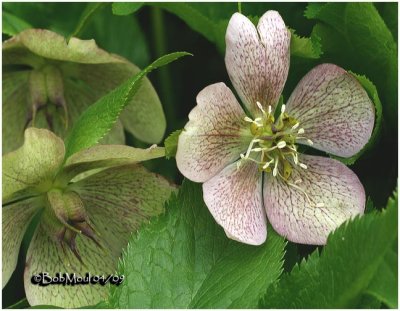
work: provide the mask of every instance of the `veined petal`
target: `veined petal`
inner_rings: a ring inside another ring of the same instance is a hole
[[[132,164],[156,158],[162,157],[166,154],[164,148],[155,146],[144,149],[121,145],[96,145],[94,146],[76,153],[68,158],[62,170],[58,175],[57,179],[63,182],[68,182],[77,175],[86,171],[99,168],[110,167],[128,164]]]
[[[8,201],[26,196],[31,195],[40,189],[44,190],[51,185],[54,176],[63,162],[65,151],[64,143],[61,139],[48,130],[33,128],[28,128],[25,132],[25,140],[23,146],[16,150],[3,156],[3,171],[2,175],[3,189],[3,204]]]
[[[303,78],[295,89],[287,102],[286,109],[289,114],[299,120],[301,126],[305,131],[304,136],[311,139],[315,148],[342,157],[349,157],[361,150],[368,141],[373,129],[375,116],[374,107],[365,90],[354,77],[343,69],[333,64],[323,64],[314,68]]]
[[[2,90],[3,94],[2,117],[2,153],[5,154],[16,149],[23,144],[23,137],[25,122],[26,124],[29,109],[26,97],[29,90],[28,86],[29,72],[24,71],[10,72],[5,72],[3,69]]]
[[[364,212],[365,204],[365,193],[363,187],[358,178],[352,171],[339,161],[333,159],[314,156],[303,155],[298,159],[306,165],[307,169],[297,168],[293,170],[289,181],[291,185],[279,178],[268,176],[264,184],[264,203],[268,219],[275,230],[290,241],[304,244],[325,245],[329,233],[347,220]]]
[[[266,94],[266,103],[263,105],[270,105],[273,107],[277,103],[282,92],[288,75],[290,60],[290,33],[286,27],[284,22],[278,12],[270,10],[265,13],[260,19],[257,28],[262,43],[266,51],[266,60],[266,71],[264,75],[265,83],[264,87]]]
[[[63,251],[61,246],[51,238],[48,234],[44,224],[40,223],[37,228],[28,250],[25,270],[24,275],[24,283],[27,300],[31,306],[40,305],[51,305],[66,308],[76,308],[95,304],[102,300],[106,299],[108,292],[108,286],[102,286],[99,284],[77,285],[79,286],[40,286],[32,284],[31,280],[32,276],[40,273],[47,272],[51,277],[56,276],[56,273],[67,273],[85,277],[86,272],[90,272],[91,276],[98,275],[106,277],[115,272],[118,258],[110,251],[100,249],[95,243],[85,236],[79,235],[75,238],[78,251],[84,264],[83,266],[68,248]]]
[[[27,29],[3,43],[4,64],[20,62],[25,65],[27,54],[25,48],[37,55],[46,58],[65,61],[92,64],[98,64],[114,62],[125,62],[122,58],[104,51],[97,46],[94,40],[81,40],[77,38],[71,38],[68,43],[64,37],[54,32],[43,29]],[[24,51],[12,57],[11,52],[20,50]]]
[[[7,139],[2,141],[8,151],[14,150],[21,145],[22,141],[24,126],[29,113],[28,106],[43,104],[52,105],[53,109],[42,109],[37,112],[34,122],[27,124],[37,127],[50,128],[57,136],[66,137],[73,124],[87,107],[128,79],[139,72],[139,68],[122,57],[107,52],[99,48],[93,40],[81,40],[73,37],[67,42],[63,36],[48,30],[38,29],[27,29],[3,43],[3,65],[28,65],[26,76],[33,72],[40,73],[48,72],[49,69],[58,72],[60,77],[59,82],[52,86],[47,83],[47,90],[43,94],[49,99],[42,102],[28,102],[29,95],[28,79],[19,82],[17,92],[13,93],[12,99],[5,95],[7,91],[3,86],[3,97],[6,101],[7,111],[10,105],[18,106],[14,99],[20,100],[26,107],[12,107],[11,113],[6,111],[7,116],[18,114],[20,126],[11,125],[19,131],[9,137],[17,136],[15,140]],[[132,133],[135,137],[148,143],[156,143],[160,142],[165,132],[166,122],[162,106],[157,94],[150,81],[145,77],[137,93],[121,114],[121,118],[126,130]],[[107,137],[111,143],[120,143],[124,137],[123,132],[119,131],[117,136]],[[14,66],[3,67],[7,74],[15,72]],[[49,81],[55,81],[54,77],[50,77]],[[7,119],[7,124],[14,123]],[[21,114],[24,110],[28,110],[25,114]],[[5,110],[3,106],[3,116]]]
[[[217,223],[223,227],[228,237],[235,240],[248,244],[255,245],[259,245],[265,242],[267,234],[266,227],[266,219],[262,199],[262,174],[259,172],[257,164],[249,161],[243,161],[238,169],[236,162],[228,166],[217,175],[203,184],[203,196],[206,204]]]
[[[101,235],[107,243],[108,247],[112,249],[117,259],[123,247],[125,247],[132,232],[136,231],[140,225],[151,217],[160,214],[163,210],[163,205],[175,188],[174,186],[161,176],[150,172],[140,165],[128,165],[107,169],[83,179],[76,183],[71,185],[70,189],[78,193],[95,228]]]
[[[277,103],[284,86],[288,73],[290,54],[290,33],[286,28],[284,23],[278,12],[272,11],[267,11],[260,19],[257,29],[248,18],[239,13],[235,13],[232,17],[229,23],[226,34],[226,50],[225,61],[228,73],[234,86],[242,100],[254,116],[259,116],[261,112],[257,105],[257,101],[261,103],[265,108],[269,105],[274,107]]]
[[[193,181],[198,182],[203,182],[214,176],[224,167],[239,158],[240,153],[246,150],[252,138],[249,127],[249,124],[244,121],[246,115],[229,88],[223,83],[217,83],[207,87],[200,92],[197,97],[197,106],[193,108],[189,115],[189,120],[179,138],[176,159],[178,168],[183,175]]]
[[[25,200],[12,204],[6,206],[2,208],[2,264],[3,262],[2,270],[2,285],[4,289],[16,267],[21,243],[26,230],[38,209],[38,205],[35,204],[37,199],[28,199],[30,200]]]

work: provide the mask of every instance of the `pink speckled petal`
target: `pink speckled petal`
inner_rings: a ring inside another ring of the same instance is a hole
[[[203,182],[214,176],[226,166],[239,158],[240,153],[246,150],[252,138],[249,127],[249,123],[244,121],[245,114],[230,89],[223,83],[217,83],[207,87],[200,92],[197,97],[197,106],[189,113],[189,120],[179,138],[178,147],[176,157],[177,165],[181,173],[190,180],[197,182]]]
[[[325,244],[329,233],[347,220],[364,212],[365,204],[365,194],[364,189],[358,178],[352,171],[339,161],[333,159],[314,156],[302,155],[299,160],[307,165],[307,169],[298,168],[293,170],[289,182],[293,183],[297,180],[303,180],[296,185],[306,191],[313,204],[311,207],[305,195],[300,191],[289,185],[281,179],[275,178],[269,175],[264,183],[264,203],[268,219],[275,230],[290,241],[297,243],[320,245]],[[316,207],[316,203],[323,203],[324,207]]]
[[[286,28],[282,19],[277,11],[267,11],[260,19],[257,29],[248,18],[239,13],[235,13],[232,17],[229,23],[226,34],[226,50],[225,61],[228,73],[234,86],[242,100],[253,115],[260,115],[261,113],[255,102],[259,101],[265,108],[269,105],[275,106],[278,101],[288,74],[290,55],[290,33]]]
[[[322,64],[311,70],[300,82],[293,92],[288,101],[286,107],[289,114],[298,119],[305,132],[304,136],[312,140],[314,148],[342,157],[350,157],[360,151],[368,141],[373,129],[375,116],[374,107],[366,92],[356,79],[342,68],[332,64]],[[306,141],[298,141],[301,143]]]
[[[206,204],[217,223],[223,227],[228,237],[234,240],[253,245],[259,245],[265,242],[267,233],[266,228],[266,219],[262,201],[262,175],[258,170],[258,165],[250,161],[243,162],[238,170],[236,162],[228,166],[216,176],[203,184],[203,196]]]

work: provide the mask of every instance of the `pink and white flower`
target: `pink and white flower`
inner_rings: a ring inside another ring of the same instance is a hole
[[[373,105],[366,92],[354,77],[343,69],[333,64],[323,64],[316,67],[303,77],[275,119],[275,111],[288,74],[290,59],[290,35],[280,15],[274,11],[267,11],[260,19],[256,28],[249,19],[238,13],[233,14],[227,29],[225,62],[231,81],[249,114],[245,113],[232,92],[224,83],[216,83],[205,88],[197,95],[197,106],[189,113],[189,120],[180,136],[176,158],[178,167],[184,176],[193,181],[203,183],[204,200],[214,218],[224,229],[229,238],[248,244],[259,245],[267,239],[267,218],[275,230],[290,241],[307,244],[325,244],[329,233],[347,220],[365,211],[365,192],[357,176],[341,162],[330,158],[300,154],[297,145],[308,145],[336,156],[349,157],[360,151],[369,140],[374,124],[375,113]]]

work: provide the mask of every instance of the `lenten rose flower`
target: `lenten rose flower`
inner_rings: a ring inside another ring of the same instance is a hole
[[[374,123],[374,107],[366,92],[354,77],[343,69],[333,64],[323,64],[314,68],[302,79],[280,111],[275,111],[288,74],[290,55],[290,34],[279,14],[274,11],[268,11],[260,18],[257,28],[243,15],[236,13],[232,16],[227,29],[225,62],[232,83],[250,115],[246,114],[229,88],[223,83],[216,83],[205,88],[197,95],[197,106],[189,113],[189,121],[179,138],[176,158],[178,167],[184,176],[194,181],[203,183],[204,200],[214,218],[224,229],[228,237],[244,243],[258,245],[266,240],[267,218],[275,230],[290,241],[307,244],[325,244],[329,233],[345,221],[363,212],[365,205],[365,193],[362,185],[356,175],[342,163],[333,159],[299,153],[298,145],[307,145],[340,157],[349,157],[360,151],[370,138]]]
[[[14,150],[22,145],[25,128],[30,126],[38,128],[47,128],[62,138],[67,136],[74,123],[86,109],[90,105],[132,76],[140,71],[138,67],[122,57],[108,52],[99,48],[93,40],[81,40],[77,38],[72,38],[67,42],[64,37],[54,32],[43,29],[27,29],[3,43],[2,51],[3,61],[3,75],[2,84],[3,104],[2,108],[3,118],[2,138],[3,154]],[[159,143],[164,135],[166,127],[166,121],[161,103],[155,90],[148,79],[144,78],[138,91],[124,110],[112,130],[101,142],[107,144],[125,144],[124,129],[139,139],[147,143]]]
[[[59,273],[73,273],[84,277],[87,272],[101,276],[115,273],[118,259],[130,236],[144,222],[150,217],[159,214],[163,211],[163,204],[175,188],[162,177],[148,171],[137,162],[164,156],[164,149],[159,147],[141,149],[120,145],[99,145],[77,152],[66,160],[64,143],[60,138],[46,129],[29,128],[25,132],[25,143],[16,150],[3,156],[2,189],[2,280],[4,288],[16,268],[20,246],[27,228],[32,222],[37,224],[35,231],[27,252],[24,276],[25,294],[30,305],[51,305],[70,308],[93,305],[106,298],[108,293],[108,287],[99,285],[75,286],[48,286],[42,287],[31,283],[32,276],[47,271],[51,277]]]

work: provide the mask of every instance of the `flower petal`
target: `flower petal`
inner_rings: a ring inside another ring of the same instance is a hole
[[[30,195],[37,192],[36,190],[50,186],[53,178],[59,168],[62,164],[64,159],[65,149],[63,141],[51,132],[45,129],[29,128],[25,131],[25,140],[23,146],[16,150],[3,156],[3,171],[2,175],[3,187],[3,204],[8,201]]]
[[[349,157],[361,150],[368,141],[371,135],[373,129],[375,116],[374,107],[366,92],[356,79],[350,74],[343,69],[333,64],[322,64],[311,70],[300,82],[293,92],[288,101],[286,107],[287,113],[298,119],[300,123],[300,127],[304,128],[306,137],[312,140],[313,146],[317,149],[325,151],[338,156]]]
[[[19,34],[4,42],[3,48],[6,52],[4,62],[5,64],[19,62],[25,65],[27,52],[19,53],[13,58],[11,54],[12,50],[23,50],[24,47],[34,54],[45,58],[64,61],[92,64],[98,64],[114,62],[124,62],[124,59],[115,55],[109,53],[99,48],[96,44],[94,40],[82,40],[75,38],[71,38],[68,43],[64,37],[52,31],[43,29],[28,29],[19,33]]]
[[[144,149],[121,145],[95,145],[95,146],[85,149],[74,154],[68,158],[62,170],[57,177],[59,181],[64,182],[62,181],[68,182],[77,175],[86,171],[98,168],[101,168],[117,166],[128,164],[132,164],[156,158],[162,157],[166,154],[164,148],[155,146]]]
[[[3,72],[2,87],[3,96],[2,115],[2,153],[5,154],[18,148],[23,142],[24,127],[27,120],[26,120],[28,113],[28,104],[26,100],[26,95],[29,91],[27,82],[29,77],[29,73],[25,71],[9,72]]]
[[[179,138],[176,157],[177,165],[181,173],[190,180],[198,182],[203,182],[212,177],[228,164],[239,158],[240,153],[247,148],[252,138],[248,124],[244,120],[246,115],[229,88],[223,83],[217,83],[207,87],[200,92],[197,97],[197,106],[189,113],[189,120]]]
[[[169,183],[161,176],[150,172],[140,165],[128,165],[107,169],[83,179],[76,183],[70,186],[70,189],[78,193],[96,229],[106,241],[112,250],[117,258],[121,250],[127,243],[131,233],[137,230],[140,225],[150,217],[160,214],[163,210],[163,205],[168,198],[175,187]]]
[[[50,112],[46,109],[39,111],[32,126],[49,128],[60,137],[65,137],[72,126],[86,108],[129,78],[140,71],[138,67],[121,57],[107,52],[99,48],[93,40],[82,40],[75,38],[71,38],[68,43],[64,37],[49,30],[35,29],[28,29],[3,43],[3,65],[28,65],[31,69],[23,72],[27,74],[33,72],[43,72],[44,64],[52,65],[61,75],[61,83],[51,92],[58,95],[48,101],[56,105],[56,110]],[[139,139],[148,143],[158,143],[164,135],[166,124],[164,112],[157,94],[150,81],[145,77],[141,86],[121,115],[121,119],[126,129]],[[24,113],[18,123],[21,127],[17,133],[19,139],[12,141],[9,147],[8,142],[4,143],[9,151],[13,150],[22,143],[23,129],[28,113]],[[33,104],[27,101],[28,78],[13,97],[21,97],[23,93],[22,103],[27,106]],[[112,143],[121,143],[121,136],[113,136],[119,140],[112,140]],[[3,68],[15,74],[14,69],[10,66]],[[65,120],[65,111],[61,104],[66,106],[68,120]],[[17,104],[11,100],[7,107]],[[3,86],[3,93],[7,93]],[[3,98],[8,99],[3,94]],[[23,107],[18,109],[28,109]]]
[[[108,286],[102,286],[99,284],[92,284],[72,286],[63,286],[59,285],[45,286],[32,285],[31,278],[40,273],[47,272],[51,277],[56,276],[56,273],[65,273],[74,274],[84,277],[88,271],[92,275],[103,275],[106,277],[115,272],[118,259],[112,252],[99,248],[95,243],[85,236],[77,235],[76,240],[77,249],[84,263],[83,266],[66,246],[64,253],[59,244],[52,239],[48,234],[44,224],[40,223],[37,228],[28,250],[24,278],[25,293],[28,301],[31,306],[40,305],[51,305],[66,308],[76,308],[84,306],[93,305],[107,298],[108,290]]]
[[[126,130],[141,141],[148,143],[159,143],[164,136],[167,125],[162,105],[156,91],[150,81],[146,77],[142,82],[140,88],[132,99],[129,105],[125,108],[121,114],[121,119]]]
[[[2,264],[3,262],[2,271],[2,283],[3,289],[9,280],[16,267],[21,243],[26,230],[35,214],[38,206],[35,203],[36,199],[28,199],[30,200],[25,200],[12,204],[6,206],[2,208]]]
[[[257,29],[248,18],[239,13],[235,13],[232,17],[229,23],[226,34],[226,50],[225,61],[228,73],[234,86],[242,100],[253,115],[257,116],[262,113],[256,104],[258,100],[265,108],[269,105],[275,106],[278,101],[288,74],[290,55],[290,33],[286,28],[282,19],[277,11],[267,11],[260,19]]]
[[[228,166],[217,175],[203,184],[203,196],[206,204],[217,223],[223,227],[228,237],[235,240],[248,244],[255,245],[259,245],[265,242],[267,233],[266,228],[266,219],[262,201],[262,174],[259,172],[257,164],[247,161],[242,163],[238,170],[236,162]]]
[[[295,185],[304,190],[314,205],[311,206],[304,193],[280,179],[269,175],[264,183],[264,203],[268,219],[275,230],[292,242],[307,244],[321,245],[325,244],[329,233],[347,220],[364,212],[365,202],[365,193],[363,187],[358,178],[352,171],[339,161],[333,159],[314,156],[302,155],[299,161],[307,165],[308,169],[293,169],[289,182],[294,184],[297,179],[302,181]],[[316,203],[323,203],[324,207],[317,207]]]

